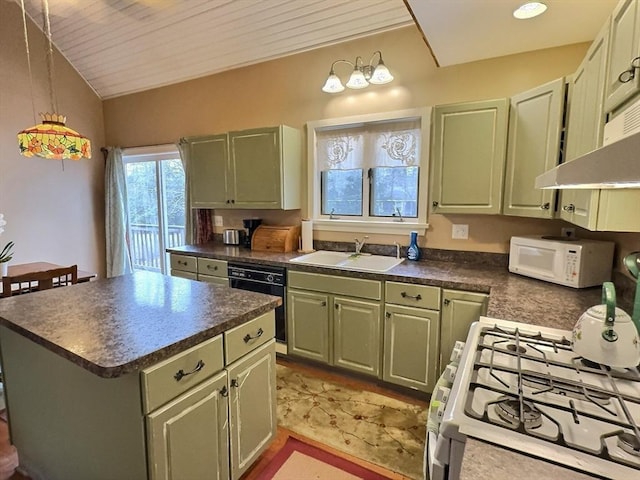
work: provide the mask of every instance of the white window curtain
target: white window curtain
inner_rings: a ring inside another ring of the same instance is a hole
[[[124,166],[122,158],[122,150],[117,147],[109,147],[107,156],[105,170],[105,197],[106,261],[106,274],[107,278],[118,276],[132,272],[131,260],[129,249],[129,230],[127,210],[127,193]]]
[[[403,120],[394,122],[382,122],[317,131],[317,152],[320,171],[329,170],[367,169],[376,167],[419,166],[420,160],[421,139],[420,120]]]
[[[181,140],[177,145],[183,167],[185,174],[185,243],[189,245],[193,244],[194,235],[193,230],[194,221],[193,220],[193,213],[190,206],[190,168],[188,167],[189,161],[189,146],[187,142]]]

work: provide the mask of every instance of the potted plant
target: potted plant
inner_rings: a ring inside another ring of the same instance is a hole
[[[12,258],[13,254],[12,249],[13,251],[14,242],[10,241],[0,251],[0,277],[3,277],[7,275],[8,263]],[[4,231],[4,226],[7,223],[4,219],[4,215],[0,213],[0,236]]]

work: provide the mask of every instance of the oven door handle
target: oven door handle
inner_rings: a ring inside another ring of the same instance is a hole
[[[262,328],[259,328],[255,336],[251,336],[250,334],[246,334],[244,338],[243,339],[245,343],[248,343],[250,340],[260,338],[263,334],[264,332]]]

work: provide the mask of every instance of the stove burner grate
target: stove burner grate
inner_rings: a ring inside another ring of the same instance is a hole
[[[533,429],[538,428],[542,425],[542,414],[532,403],[525,401],[520,402],[519,400],[508,397],[502,397],[495,405],[495,411],[501,419],[507,422],[512,426],[517,428],[521,423],[521,412],[520,405],[522,404],[523,411],[522,416],[525,428]]]
[[[625,432],[618,435],[617,443],[620,448],[626,452],[632,455],[636,456],[640,456],[640,441],[635,435]]]

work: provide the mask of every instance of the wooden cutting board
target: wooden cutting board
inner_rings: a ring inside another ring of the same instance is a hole
[[[252,250],[260,251],[281,252],[290,252],[298,249],[301,226],[274,226],[260,225],[255,231],[251,240],[251,246]]]

